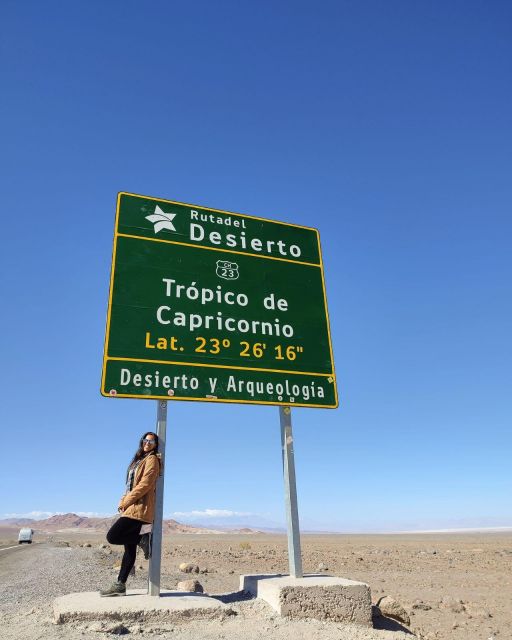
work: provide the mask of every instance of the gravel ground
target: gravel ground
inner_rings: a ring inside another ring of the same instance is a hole
[[[235,614],[223,620],[195,621],[175,623],[139,624],[123,627],[113,622],[97,622],[57,625],[53,624],[52,603],[54,598],[71,592],[92,591],[110,583],[115,577],[113,566],[120,555],[108,549],[56,546],[50,543],[41,543],[4,552],[0,556],[0,619],[2,640],[68,640],[109,637],[122,633],[158,637],[169,637],[190,640],[199,638],[207,640],[238,640],[242,638],[249,640],[268,640],[269,636],[278,640],[290,639],[301,640],[401,640],[415,637],[402,631],[374,630],[312,620],[292,621],[280,618],[270,607],[261,601],[247,598],[229,602]],[[143,570],[129,582],[131,588],[146,587],[148,574]],[[168,587],[163,578],[161,586]]]

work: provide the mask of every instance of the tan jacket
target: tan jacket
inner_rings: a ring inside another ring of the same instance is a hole
[[[123,496],[119,504],[123,516],[149,523],[153,522],[155,506],[155,496],[156,482],[160,472],[160,460],[158,456],[154,454],[150,454],[143,459],[136,470],[132,490]]]

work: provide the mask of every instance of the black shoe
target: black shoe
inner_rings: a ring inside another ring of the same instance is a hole
[[[138,544],[138,545],[142,550],[144,554],[144,558],[147,560],[151,557],[152,545],[152,537],[151,533],[146,533],[142,535]]]

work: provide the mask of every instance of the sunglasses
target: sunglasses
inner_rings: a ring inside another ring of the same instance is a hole
[[[142,440],[143,444],[155,444],[156,442],[156,440],[155,439],[151,439],[145,438]]]

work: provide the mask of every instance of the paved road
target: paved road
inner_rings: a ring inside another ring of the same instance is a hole
[[[43,556],[41,547],[46,546],[41,543],[23,544],[21,545],[9,543],[11,544],[0,544],[0,593],[14,580],[35,562],[37,562],[36,558],[40,558]],[[0,603],[3,603],[3,598],[0,598]]]
[[[35,546],[33,542],[32,545],[24,544],[19,545],[19,544],[12,545],[12,544],[0,544],[0,558],[4,558],[8,555],[12,554],[16,550]]]
[[[89,548],[66,547],[43,541],[31,544],[15,545],[5,543],[0,546],[0,613],[13,607],[17,612],[37,606],[48,605],[53,597],[76,591],[93,591],[111,583],[114,575],[110,558],[107,562],[98,562],[99,551]],[[143,581],[143,574],[136,578]],[[3,639],[0,625],[0,638]]]
[[[3,551],[14,548],[20,547],[23,545],[17,545],[19,544],[7,546],[4,544],[2,545],[0,545],[0,551]]]

